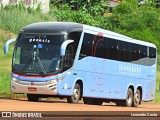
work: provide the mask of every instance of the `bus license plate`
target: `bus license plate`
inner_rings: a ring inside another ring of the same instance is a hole
[[[33,91],[33,92],[37,91],[37,88],[33,87],[28,87],[28,91]]]

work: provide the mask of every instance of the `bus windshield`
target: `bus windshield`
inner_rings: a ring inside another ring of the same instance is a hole
[[[61,46],[64,41],[64,35],[60,34],[52,35],[45,35],[27,34],[22,34],[18,37],[17,42],[15,48],[13,60],[13,68],[12,66],[13,72],[15,72],[20,74],[35,75],[43,75],[56,73],[60,72],[61,68],[61,63],[60,50]]]

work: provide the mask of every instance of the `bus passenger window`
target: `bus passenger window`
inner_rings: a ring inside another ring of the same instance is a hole
[[[92,42],[94,38],[93,35],[85,33],[82,45],[79,57],[79,59],[81,59],[88,56],[92,56]]]
[[[107,44],[108,42],[107,46],[108,56],[107,58],[113,60],[118,60],[118,41],[113,39],[107,38],[108,39]]]
[[[133,63],[139,64],[140,63],[139,59],[140,61],[140,45],[132,43],[130,43],[130,61]]]
[[[94,48],[95,48],[92,54],[94,57],[102,58],[106,58],[106,42],[105,38],[101,36],[97,36],[94,42]]]
[[[128,42],[120,41],[119,42],[119,61],[129,62],[130,61],[129,52],[129,43]]]
[[[156,60],[156,49],[151,47],[149,47],[149,64],[150,66],[155,64]]]
[[[149,57],[147,53],[147,46],[142,46],[141,44],[140,53],[141,54],[140,63],[141,65],[145,65],[148,66],[149,64]]]

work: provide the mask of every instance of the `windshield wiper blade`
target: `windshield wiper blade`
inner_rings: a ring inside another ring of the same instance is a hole
[[[40,66],[42,70],[43,74],[43,75],[47,75],[47,74],[41,61],[38,55],[37,54],[37,59]]]
[[[39,51],[38,46],[39,42],[38,41],[36,49],[37,53],[36,51],[36,57],[41,68],[44,76],[48,75],[47,74],[43,65],[40,59],[39,55]]]

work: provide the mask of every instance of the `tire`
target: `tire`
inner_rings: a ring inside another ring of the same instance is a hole
[[[104,100],[93,98],[83,98],[83,100],[84,104],[93,105],[102,105],[103,101]]]
[[[74,88],[72,96],[68,97],[67,98],[67,102],[70,103],[78,103],[79,99],[80,101],[81,95],[81,88],[79,84],[77,82],[74,86]]]
[[[116,101],[116,105],[119,106],[131,107],[133,102],[133,92],[131,88],[129,88],[127,92],[126,99],[124,100],[120,100]]]
[[[40,96],[35,94],[27,94],[28,101],[37,102],[39,100]]]
[[[127,92],[125,103],[124,105],[127,107],[131,107],[132,106],[133,98],[133,92],[131,88],[129,88]]]
[[[139,90],[137,89],[134,95],[132,106],[134,107],[138,107],[138,106],[141,102],[141,94]]]

